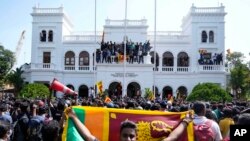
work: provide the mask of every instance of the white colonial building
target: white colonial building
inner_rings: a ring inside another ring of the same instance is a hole
[[[41,82],[49,85],[54,78],[58,79],[62,83],[78,92],[80,96],[87,96],[90,88],[94,86],[97,82],[102,81],[103,85],[103,89],[108,89],[113,93],[118,93],[122,91],[122,95],[134,96],[139,89],[143,93],[146,88],[156,88],[156,92],[165,96],[170,93],[176,96],[180,93],[186,95],[190,93],[195,85],[199,83],[211,82],[219,85],[225,88],[226,82],[226,73],[224,65],[225,55],[225,25],[224,16],[226,15],[223,4],[219,7],[196,7],[193,5],[187,15],[183,18],[181,31],[170,31],[152,32],[148,31],[147,19],[135,20],[116,20],[106,19],[103,32],[95,32],[91,33],[81,32],[77,32],[72,29],[72,24],[62,8],[40,8],[34,7],[31,14],[33,18],[32,25],[32,46],[31,63],[25,67],[25,71],[24,76],[27,83]],[[124,52],[124,43],[127,45],[126,52],[128,59],[125,64],[121,59]],[[152,49],[147,48],[144,44],[148,39]],[[139,62],[139,58],[141,54],[143,61]],[[110,43],[100,45],[102,41]],[[106,61],[104,56],[108,56]],[[154,59],[156,62],[154,66]]]

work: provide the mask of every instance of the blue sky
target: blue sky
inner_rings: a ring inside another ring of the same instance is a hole
[[[94,31],[94,0],[0,0],[0,7],[1,12],[0,17],[1,21],[0,28],[0,43],[6,48],[15,51],[16,46],[22,31],[26,31],[22,49],[18,61],[18,66],[25,62],[30,63],[31,49],[31,38],[32,18],[30,14],[32,11],[32,7],[37,6],[44,8],[55,8],[63,6],[74,25],[74,31]],[[250,32],[250,0],[157,0],[157,30],[170,31],[176,31],[181,29],[180,27],[182,18],[186,15],[192,5],[204,7],[217,6],[222,2],[225,7],[227,14],[225,18],[225,49],[229,48],[233,51],[238,51],[244,53],[248,62],[250,59],[249,55],[250,49],[250,42],[248,42],[250,38],[249,34]],[[97,30],[102,31],[105,19],[107,18],[114,19],[124,19],[125,4],[125,0],[97,0]],[[153,31],[154,27],[154,0],[128,0],[128,10],[127,19],[140,19],[144,17],[148,19],[149,31]]]

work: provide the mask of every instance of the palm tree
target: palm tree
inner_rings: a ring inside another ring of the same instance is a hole
[[[15,69],[17,70],[13,70],[8,74],[6,78],[6,82],[14,86],[14,92],[15,96],[17,96],[23,87],[24,85],[24,80],[21,76],[23,72],[22,67],[18,68]]]

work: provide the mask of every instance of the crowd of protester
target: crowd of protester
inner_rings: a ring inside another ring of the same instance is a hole
[[[123,57],[125,53],[124,51],[125,43],[123,42],[120,44],[116,44],[116,42],[111,42],[113,41],[106,42],[102,41],[100,45],[100,50],[99,48],[96,52],[96,62],[99,63],[114,63],[112,62],[118,63],[124,59]],[[132,42],[131,40],[126,42],[126,61],[130,63],[134,63],[135,62],[140,63],[144,63],[143,56],[147,55],[150,50],[151,49],[149,40],[145,41],[144,43],[140,42]]]
[[[211,55],[206,53],[200,52],[200,57],[198,61],[200,65],[223,65],[223,57],[222,53],[213,53],[215,54],[211,56]]]
[[[19,99],[12,97],[0,100],[0,140],[9,141],[9,140],[18,141],[37,141],[41,140],[48,141],[60,141],[66,116],[64,112],[65,108],[77,105],[98,107],[126,109],[149,110],[177,112],[188,111],[193,109],[195,113],[193,121],[195,125],[208,119],[213,120],[212,125],[215,134],[215,141],[229,138],[229,128],[231,124],[250,124],[250,112],[249,103],[240,101],[235,101],[226,103],[214,102],[189,102],[175,99],[172,101],[165,99],[157,98],[153,100],[146,99],[140,96],[132,98],[128,97],[118,98],[120,97],[113,97],[108,101],[103,97],[96,97],[80,98],[76,99],[68,97],[60,98],[56,98],[48,101],[47,99],[24,99],[26,98]],[[69,117],[73,117],[72,113]],[[36,130],[33,130],[35,126]]]

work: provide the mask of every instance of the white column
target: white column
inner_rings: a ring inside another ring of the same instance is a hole
[[[79,70],[79,56],[75,56],[75,70]]]
[[[177,57],[174,57],[174,72],[177,72]]]
[[[162,71],[162,56],[159,56],[159,70],[157,71]]]

